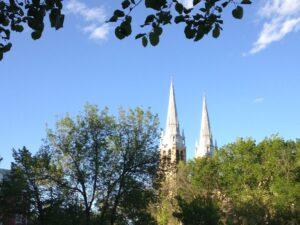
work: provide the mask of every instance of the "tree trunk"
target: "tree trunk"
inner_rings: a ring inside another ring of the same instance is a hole
[[[111,215],[110,224],[113,225],[114,225],[116,218],[116,211],[118,204],[119,206],[119,202],[121,195],[121,194],[123,187],[124,183],[123,182],[123,178],[122,176],[120,183],[119,189],[117,194],[116,197],[112,211]],[[123,177],[123,174],[122,175]]]
[[[90,225],[90,210],[87,208],[86,207],[85,213],[86,221],[86,225]]]

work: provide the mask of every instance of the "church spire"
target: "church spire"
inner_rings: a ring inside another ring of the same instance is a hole
[[[198,144],[196,147],[196,152],[195,157],[201,157],[208,156],[212,154],[214,149],[212,135],[209,118],[206,101],[206,97],[204,95],[203,102],[202,114],[201,125],[200,136]]]
[[[171,80],[170,91],[168,109],[165,129],[161,137],[160,149],[162,158],[164,158],[164,156],[168,157],[170,159],[170,163],[177,162],[180,160],[184,160],[184,162],[186,157],[185,138],[183,133],[183,131],[181,135],[178,116],[177,111],[173,82]]]
[[[165,130],[165,134],[169,136],[175,136],[175,138],[177,134],[180,134],[179,124],[178,120],[177,109],[176,105],[175,94],[174,90],[173,81],[171,81],[170,91],[169,100],[168,110],[166,126]]]

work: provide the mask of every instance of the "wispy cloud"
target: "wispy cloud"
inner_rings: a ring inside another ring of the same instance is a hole
[[[89,38],[91,39],[98,40],[106,39],[109,32],[109,26],[108,24],[104,24],[100,26],[99,26],[96,24],[91,24],[89,25],[84,27],[83,30],[84,32],[89,34]]]
[[[259,98],[255,98],[253,101],[253,103],[257,104],[258,103],[262,103],[265,99],[262,97],[257,97]]]
[[[188,8],[192,8],[193,6],[193,0],[179,0],[184,6],[184,7]]]
[[[85,24],[82,28],[82,31],[87,34],[88,34],[89,38],[89,39],[96,40],[106,40],[109,33],[109,28],[108,24],[105,23],[106,17],[107,19],[106,13],[103,7],[89,7],[84,3],[78,0],[69,0],[66,4],[65,8],[66,8],[67,12],[70,13],[80,16],[84,21],[85,19]]]
[[[247,54],[255,54],[259,52],[265,48],[272,43],[280,40],[285,37],[288,33],[299,30],[300,26],[300,0],[264,0],[264,2],[258,13],[260,19],[264,21],[263,23],[263,27],[256,42],[254,42],[252,48]]]

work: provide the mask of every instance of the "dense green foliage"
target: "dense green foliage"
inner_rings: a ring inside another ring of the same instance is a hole
[[[9,177],[0,184],[0,223],[18,214],[28,219],[28,225],[171,225],[199,225],[238,224],[247,225],[266,224],[275,225],[280,224],[295,225],[300,224],[300,140],[285,140],[277,136],[272,136],[258,143],[251,139],[240,139],[219,149],[210,157],[191,160],[186,163],[179,162],[175,182],[158,180],[159,157],[158,152],[158,118],[149,111],[144,111],[139,108],[127,111],[121,110],[117,118],[108,114],[108,110],[99,111],[96,106],[86,105],[84,112],[73,118],[67,115],[56,123],[56,128],[48,130],[47,137],[41,149],[33,156],[27,148],[12,151],[14,159]]]
[[[37,154],[33,155],[25,148],[13,152],[14,160],[11,171],[10,180],[4,181],[0,201],[0,211],[4,218],[9,218],[17,213],[26,216],[29,220],[29,224],[45,225],[92,224],[154,224],[154,220],[147,209],[150,201],[154,198],[156,192],[154,182],[158,166],[158,121],[156,116],[139,108],[127,111],[121,110],[117,119],[109,114],[107,109],[99,112],[96,106],[87,105],[84,112],[73,119],[68,115],[57,122],[55,129],[49,130],[45,143]]]
[[[173,214],[186,225],[193,224],[251,224],[300,224],[300,140],[294,141],[286,141],[277,136],[273,136],[265,139],[257,145],[253,139],[239,139],[234,143],[226,145],[218,151],[210,158],[196,159],[182,166],[178,175],[182,182],[178,182],[178,202],[179,210]]]
[[[62,225],[77,224],[81,220],[79,216],[82,212],[81,207],[75,204],[73,195],[65,190],[59,188],[47,178],[48,172],[50,169],[50,159],[47,154],[40,152],[33,156],[25,147],[21,149],[13,151],[14,162],[12,164],[9,180],[5,181],[2,186],[2,192],[0,200],[0,211],[2,212],[4,223],[10,218],[14,218],[16,214],[22,215],[24,219],[28,218],[30,222],[29,224],[34,224],[53,225],[51,224]]]

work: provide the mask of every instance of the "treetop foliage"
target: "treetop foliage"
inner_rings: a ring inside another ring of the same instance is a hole
[[[285,140],[277,136],[271,136],[258,143],[251,139],[239,139],[235,142],[224,146],[210,158],[195,159],[181,166],[178,179],[186,181],[178,183],[178,205],[179,209],[173,214],[178,218],[186,225],[193,225],[195,220],[202,224],[300,224],[300,210],[300,140]]]
[[[210,157],[200,158],[178,163],[175,183],[163,183],[158,174],[159,166],[158,141],[159,137],[157,116],[146,110],[139,108],[127,110],[120,109],[118,116],[110,115],[108,109],[100,110],[94,105],[86,105],[85,110],[76,117],[67,115],[57,121],[55,128],[48,130],[46,141],[37,153],[33,155],[26,147],[13,151],[14,160],[9,177],[0,184],[0,222],[5,223],[17,213],[26,217],[29,225],[142,225],[175,225],[179,224],[190,225],[213,225],[226,224],[230,225],[283,224],[300,224],[300,140],[286,140],[276,135],[266,138],[258,143],[251,138],[239,139],[220,148]],[[170,198],[170,185],[172,193]]]
[[[86,105],[84,111],[74,118],[67,115],[58,120],[54,129],[48,129],[47,137],[43,146],[34,156],[25,147],[13,152],[14,161],[10,180],[0,192],[0,222],[3,221],[1,217],[8,218],[18,212],[28,218],[30,224],[44,225],[93,224],[128,224],[132,221],[136,221],[136,224],[153,224],[154,219],[147,210],[148,204],[156,196],[155,179],[157,172],[159,159],[158,152],[158,118],[149,111],[139,108],[126,110],[120,109],[118,117],[110,115],[107,108],[99,112],[98,107],[91,105]],[[11,203],[12,196],[16,196],[16,202],[20,201],[21,204]],[[65,220],[59,221],[60,216],[64,216]]]

